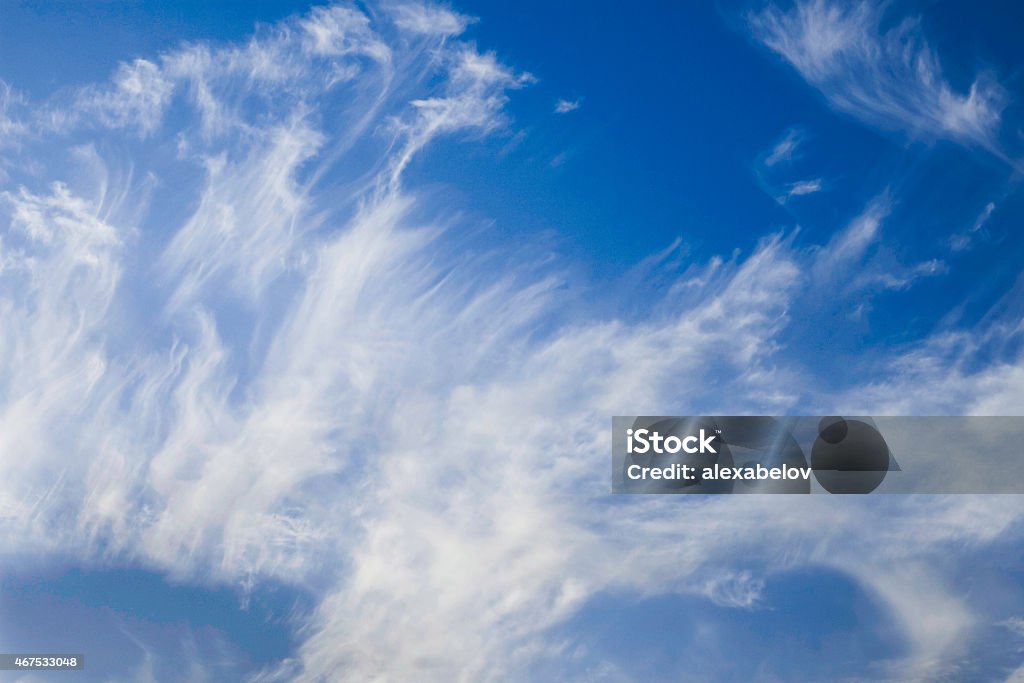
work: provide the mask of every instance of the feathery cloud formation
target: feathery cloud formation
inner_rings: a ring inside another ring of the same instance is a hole
[[[806,81],[821,92],[832,107],[873,126],[928,140],[943,138],[989,150],[1005,159],[998,138],[1002,112],[1008,99],[1005,90],[990,73],[979,73],[966,93],[958,92],[943,76],[938,55],[927,41],[918,20],[906,18],[887,30],[882,28],[886,4],[870,2],[839,3],[828,0],[798,0],[788,12],[772,4],[748,18],[755,37],[788,62]]]
[[[743,610],[756,605],[764,581],[736,569],[740,559],[763,577],[803,567],[826,567],[854,578],[891,611],[909,643],[893,677],[924,680],[945,671],[966,649],[977,620],[946,569],[930,561],[1020,531],[1018,505],[968,497],[909,500],[632,498],[610,501],[606,454],[608,416],[616,414],[782,412],[803,406],[816,378],[780,357],[780,336],[796,309],[823,280],[849,286],[889,214],[884,196],[822,248],[800,248],[791,234],[766,234],[745,255],[693,264],[677,274],[650,316],[629,323],[615,314],[597,319],[565,311],[560,295],[562,263],[536,260],[514,243],[456,254],[445,242],[460,225],[404,179],[410,162],[441,136],[463,131],[485,134],[507,125],[504,103],[531,79],[458,37],[470,20],[441,6],[390,5],[371,16],[350,6],[321,7],[232,46],[197,44],[121,66],[110,80],[34,105],[8,125],[23,145],[9,171],[17,188],[4,193],[0,284],[0,555],[13,559],[71,557],[81,565],[144,565],[182,581],[220,583],[254,591],[273,581],[316,595],[316,610],[296,629],[303,639],[293,656],[258,674],[256,680],[528,680],[537,662],[557,662],[567,679],[605,661],[608,653],[584,652],[574,661],[548,642],[547,634],[597,596],[690,593]],[[1013,410],[1012,382],[990,392],[994,373],[1020,372],[1020,357],[981,369],[959,361],[975,342],[967,334],[933,339],[895,359],[891,379],[814,397],[883,409],[899,394],[901,410]],[[955,367],[946,404],[902,386]],[[920,620],[924,605],[943,605],[943,620]],[[990,335],[1017,334],[993,325]]]

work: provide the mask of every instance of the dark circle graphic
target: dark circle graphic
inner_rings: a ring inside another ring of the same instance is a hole
[[[883,437],[873,426],[858,420],[842,420],[826,422],[834,418],[824,418],[819,425],[820,433],[812,448],[811,463],[816,479],[828,491],[835,494],[858,493],[868,493],[877,488],[888,472],[890,455],[888,447]],[[842,432],[842,438],[836,438]],[[841,422],[843,427],[836,426]]]

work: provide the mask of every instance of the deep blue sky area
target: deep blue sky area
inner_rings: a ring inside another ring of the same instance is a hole
[[[759,662],[753,677],[769,680],[774,676],[796,681],[815,681],[824,678],[869,678],[878,673],[875,663],[896,655],[902,645],[897,633],[886,627],[877,602],[847,578],[821,570],[795,573],[773,580],[765,596],[770,609],[728,609],[707,605],[706,601],[680,596],[641,598],[634,596],[605,596],[596,600],[564,627],[569,632],[582,632],[587,646],[607,654],[625,670],[632,670],[642,680],[661,683],[679,679],[680,671],[696,680],[745,681],[752,676],[747,660]],[[879,625],[873,630],[862,629],[864,622]],[[765,633],[773,634],[770,640],[763,639]]]
[[[3,639],[6,651],[89,652],[88,668],[97,671],[124,671],[145,652],[145,639],[154,638],[160,647],[177,647],[184,633],[196,634],[193,654],[214,661],[222,658],[226,678],[287,656],[293,646],[292,629],[296,621],[309,609],[308,598],[291,590],[262,590],[253,601],[237,591],[216,587],[168,582],[162,574],[143,570],[85,570],[65,568],[5,576],[1,585],[0,607],[6,616]],[[161,673],[162,677],[173,675],[172,667]],[[190,656],[187,650],[180,652],[183,660]]]

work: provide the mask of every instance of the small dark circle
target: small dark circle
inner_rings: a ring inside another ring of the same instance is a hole
[[[827,443],[834,444],[838,444],[846,438],[848,431],[848,427],[847,423],[842,417],[834,416],[829,416],[821,419],[818,426],[820,438]]]

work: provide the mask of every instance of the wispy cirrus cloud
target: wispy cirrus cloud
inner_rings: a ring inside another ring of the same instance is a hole
[[[774,145],[763,161],[764,166],[771,167],[782,162],[792,161],[798,149],[803,142],[804,134],[798,129],[794,128],[787,131],[785,136]]]
[[[572,100],[560,99],[555,103],[554,112],[558,114],[565,114],[577,110],[581,105],[581,100]]]
[[[812,249],[810,272],[813,292],[830,291],[834,294],[835,288],[840,287],[849,295],[855,292],[862,296],[875,292],[907,289],[920,278],[940,275],[949,271],[944,261],[935,258],[911,264],[903,264],[886,249],[881,249],[883,227],[892,212],[893,202],[891,191],[887,190],[871,200],[862,212],[832,236],[827,244]]]
[[[938,55],[925,38],[918,20],[908,18],[897,22],[892,28],[882,28],[887,5],[873,2],[838,3],[827,0],[799,0],[787,11],[773,4],[749,16],[749,24],[756,38],[787,61],[806,81],[821,92],[832,107],[870,125],[924,139],[949,139],[967,145],[984,148],[1004,158],[998,138],[1002,111],[1008,101],[1005,90],[990,73],[980,73],[966,92],[958,92],[943,76]]]
[[[860,270],[870,249],[877,244],[884,220],[889,216],[892,208],[892,195],[887,191],[874,198],[861,213],[833,235],[828,243],[814,250],[811,279],[819,285],[848,280],[851,272],[855,272]]]
[[[818,193],[825,188],[825,180],[813,177],[796,180],[783,181],[781,177],[791,170],[791,165],[802,155],[800,149],[804,144],[808,134],[803,129],[793,126],[768,150],[762,152],[752,169],[754,175],[765,190],[771,194],[779,204],[785,204],[791,199]]]
[[[1024,358],[1018,349],[1024,330],[1018,321],[996,319],[974,332],[956,329],[938,331],[887,360],[883,377],[867,381],[843,394],[840,404],[844,406],[878,406],[881,414],[958,414],[995,415],[1014,414],[1024,395],[1020,387],[1024,374]]]
[[[985,235],[984,228],[995,211],[997,207],[996,203],[990,201],[984,207],[968,230],[955,234],[949,238],[949,243],[950,249],[955,252],[965,251],[970,248],[977,239]]]
[[[63,135],[32,135],[12,168],[16,188],[4,193],[0,272],[0,556],[68,559],[84,565],[143,565],[190,583],[215,582],[255,592],[280,582],[311,592],[317,605],[294,630],[301,641],[291,656],[253,675],[254,680],[528,680],[538,660],[555,660],[567,678],[608,655],[580,650],[575,660],[548,643],[550,631],[597,597],[690,593],[731,608],[753,609],[772,573],[823,566],[852,577],[889,609],[910,644],[892,677],[934,679],[960,657],[977,621],[947,568],[929,560],[1019,533],[1020,507],[1000,500],[805,500],[636,498],[608,501],[606,446],[609,414],[783,412],[803,406],[814,374],[782,357],[782,334],[812,288],[848,289],[876,244],[892,200],[884,196],[821,248],[799,247],[793,234],[769,233],[741,253],[668,269],[669,284],[639,320],[615,310],[578,311],[563,300],[565,257],[536,257],[520,241],[450,248],[461,222],[405,176],[412,159],[445,134],[494,132],[506,123],[506,99],[530,78],[456,36],[469,21],[442,7],[393,5],[372,16],[348,5],[313,10],[237,46],[190,45],[120,69],[110,82],[82,88],[72,101],[94,103],[72,114],[65,101],[46,102],[35,110],[66,115]],[[957,397],[970,409],[1012,410],[1016,394],[986,392],[986,382],[1021,360],[1007,355],[1002,365],[960,372]],[[899,386],[961,366],[936,352],[938,337],[896,359],[888,381]],[[877,381],[849,391],[871,412],[892,405]],[[69,180],[68,152],[88,169],[86,183]],[[940,624],[917,618],[923,605],[942,605]],[[907,395],[906,411],[931,405],[921,393]],[[15,125],[50,131],[42,116]],[[148,659],[131,676],[157,678]]]
[[[821,179],[811,179],[790,183],[787,188],[784,194],[778,200],[783,203],[795,197],[805,196],[819,192],[823,189],[823,184]]]

